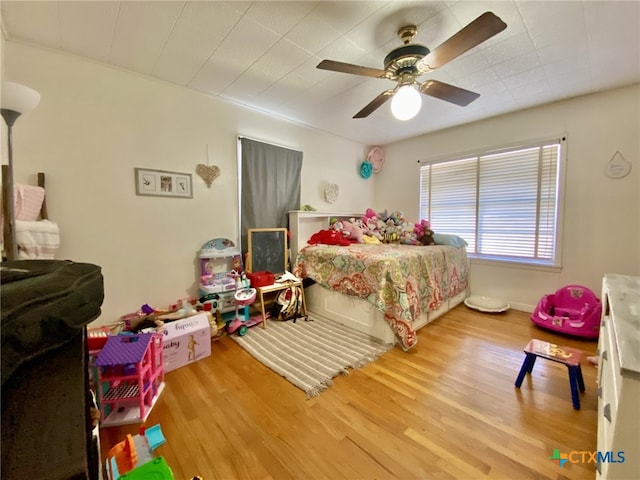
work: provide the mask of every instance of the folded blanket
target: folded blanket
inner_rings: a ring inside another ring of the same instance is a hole
[[[45,196],[45,192],[44,188],[36,186],[18,184],[14,184],[14,216],[16,220],[25,221],[35,221],[39,218],[41,209]],[[0,220],[5,221],[2,217],[2,212],[0,212]]]
[[[15,224],[16,236],[16,242],[18,246],[18,259],[54,259],[55,254],[59,247],[60,243],[59,229],[56,223],[47,220],[37,221],[22,221],[16,220]]]
[[[34,221],[38,219],[45,195],[45,191],[43,187],[29,185],[17,184],[14,187],[14,195],[15,200],[14,207],[15,208],[14,213],[16,220],[27,221]]]

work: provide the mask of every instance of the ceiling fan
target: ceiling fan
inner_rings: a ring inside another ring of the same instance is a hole
[[[395,116],[404,121],[416,115],[421,107],[421,98],[414,86],[415,84],[421,93],[462,106],[466,106],[479,97],[479,94],[436,80],[417,81],[419,77],[440,67],[505,29],[508,25],[492,12],[485,12],[432,51],[422,45],[411,43],[417,32],[417,27],[413,25],[403,27],[397,32],[404,45],[393,50],[384,58],[384,69],[372,68],[330,60],[322,60],[316,67],[320,69],[397,81],[397,86],[383,92],[356,114],[353,118],[365,118],[393,97],[392,110]],[[395,109],[396,105],[402,103],[405,96],[409,97],[406,104],[410,111],[400,112],[401,108]]]

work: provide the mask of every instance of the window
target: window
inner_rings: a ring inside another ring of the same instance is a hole
[[[469,256],[479,258],[556,266],[560,265],[559,242],[560,182],[564,158],[563,138],[526,146],[496,150],[425,163],[420,166],[420,218],[430,220],[432,228],[435,232],[455,234],[467,240]]]
[[[247,230],[251,228],[275,228],[288,226],[288,211],[298,209],[300,205],[301,179],[302,161],[303,156],[302,152],[244,137],[238,137],[238,153],[239,205],[241,244],[243,253],[247,251]]]

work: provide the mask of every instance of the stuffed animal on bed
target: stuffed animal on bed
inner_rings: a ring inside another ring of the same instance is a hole
[[[373,218],[377,218],[377,214],[373,209],[369,208],[368,208],[365,213],[362,220],[366,223],[369,219]]]
[[[352,222],[344,220],[342,221],[336,221],[331,225],[330,229],[340,233],[347,239],[354,243],[363,243],[363,232],[361,228],[355,223],[355,220]]]
[[[377,244],[381,243],[379,239],[374,234],[375,227],[373,223],[369,224],[365,223],[366,217],[355,219],[351,218],[351,223],[360,230],[360,234],[356,233],[357,238],[361,238],[358,243]],[[372,222],[377,222],[377,220],[368,219]]]
[[[380,213],[376,213],[373,209],[368,208],[365,214],[361,219],[353,220],[351,222],[361,229],[364,243],[396,243],[412,245],[431,245],[435,244],[433,237],[434,232],[431,230],[429,221],[423,219],[418,223],[414,223],[407,221],[403,212],[398,210],[388,214],[386,210]]]
[[[343,232],[346,232],[348,238],[358,243],[363,243],[363,232],[361,228],[355,222],[343,221]]]
[[[433,238],[434,233],[433,231],[429,229],[430,230],[425,230],[425,232],[422,236],[417,239],[420,244],[425,245],[434,245],[436,244]]]
[[[377,213],[377,218],[385,223],[389,216],[386,209],[382,212]]]
[[[430,229],[430,221],[422,219],[419,223],[415,223],[414,230],[416,234],[418,242],[423,245],[434,245],[435,243],[433,238],[434,232]]]
[[[310,244],[344,245],[342,246],[350,245],[351,243],[342,233],[332,229],[327,229],[325,230],[321,230],[313,234],[310,238],[308,242]]]
[[[360,228],[363,234],[363,243],[373,243],[365,240],[368,240],[373,237],[378,241],[374,243],[380,243],[383,237],[379,227],[384,227],[384,222],[378,219],[376,212],[369,207],[363,217],[353,222]],[[369,236],[369,239],[365,238]]]

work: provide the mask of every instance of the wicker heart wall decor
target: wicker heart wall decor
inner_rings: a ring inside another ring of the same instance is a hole
[[[203,179],[206,184],[209,189],[214,180],[221,174],[221,169],[217,166],[211,166],[200,163],[196,167],[196,173]]]

